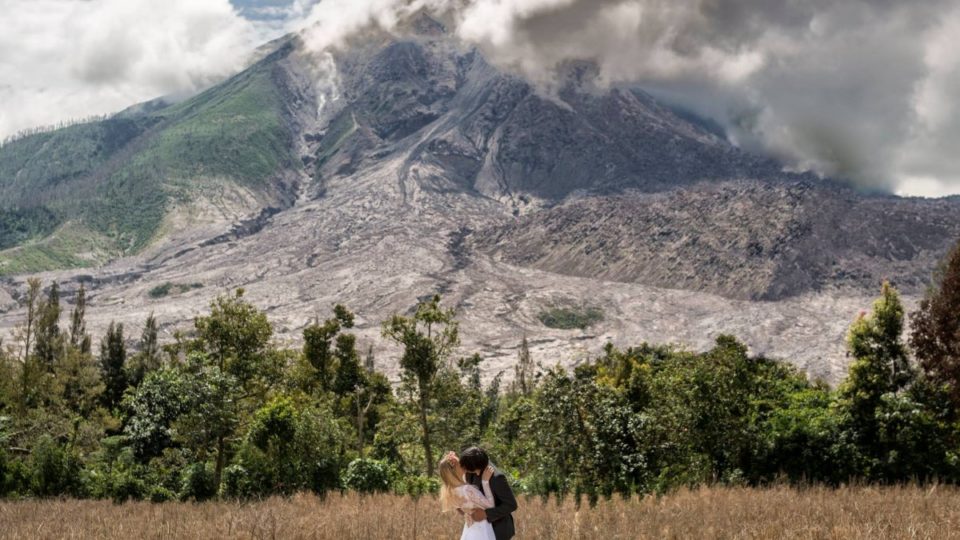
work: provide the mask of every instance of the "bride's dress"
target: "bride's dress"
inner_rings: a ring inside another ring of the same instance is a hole
[[[467,484],[457,487],[454,491],[460,502],[459,508],[464,511],[465,522],[461,540],[496,540],[492,525],[487,521],[474,522],[470,516],[470,511],[478,508],[489,509],[495,506],[494,498],[488,481],[482,481],[483,493],[473,485]]]

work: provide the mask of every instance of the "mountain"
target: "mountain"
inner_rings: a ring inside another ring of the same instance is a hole
[[[903,293],[922,293],[944,252],[960,235],[956,201],[907,199],[888,196],[869,196],[814,180],[770,182],[743,180],[704,183],[695,187],[671,190],[653,196],[637,193],[574,200],[506,225],[487,229],[476,236],[475,246],[510,263],[563,274],[702,291],[742,300],[778,300],[814,291],[844,292],[874,290],[884,279],[893,282]]]
[[[89,289],[91,328],[98,329],[114,318],[135,326],[154,310],[169,332],[187,326],[216,293],[239,286],[272,317],[281,339],[294,344],[306,322],[341,301],[357,311],[360,339],[375,346],[384,369],[394,374],[393,352],[379,337],[379,322],[393,312],[405,312],[423,295],[441,292],[463,321],[463,350],[486,355],[488,375],[511,365],[524,335],[538,360],[571,364],[596,353],[605,342],[671,341],[702,349],[721,331],[739,335],[757,352],[789,359],[813,375],[834,381],[844,372],[843,336],[848,323],[876,292],[880,279],[891,278],[904,289],[909,306],[927,284],[935,263],[960,232],[960,200],[926,200],[864,194],[833,181],[784,171],[778,162],[740,150],[704,122],[664,106],[637,88],[594,88],[589,63],[566,65],[561,84],[549,92],[488,64],[479,52],[457,43],[437,21],[424,17],[408,22],[405,35],[368,34],[329,56],[309,53],[296,37],[280,40],[245,71],[181,103],[150,102],[104,120],[26,137],[0,147],[0,274],[0,328],[11,328],[22,315],[17,299],[27,274],[46,270],[45,278],[62,280],[66,298],[83,281]],[[590,322],[571,329],[555,322],[560,319]]]

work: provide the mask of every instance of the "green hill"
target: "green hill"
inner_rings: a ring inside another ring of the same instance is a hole
[[[168,231],[164,222],[174,208],[190,207],[208,189],[242,189],[264,203],[275,200],[283,187],[276,182],[282,172],[300,166],[292,152],[294,131],[289,120],[286,74],[282,62],[294,47],[290,42],[241,73],[192,98],[173,106],[156,102],[102,120],[24,137],[0,147],[0,275],[99,264],[110,258],[139,252]]]

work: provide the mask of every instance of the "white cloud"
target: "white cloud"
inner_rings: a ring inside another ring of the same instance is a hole
[[[168,94],[196,91],[238,70],[264,35],[259,27],[239,16],[227,0],[0,0],[4,28],[0,36],[0,137],[11,135],[19,130],[66,120],[113,112],[135,103]]]

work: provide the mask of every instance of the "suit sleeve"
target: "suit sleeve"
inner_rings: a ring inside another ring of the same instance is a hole
[[[496,498],[500,500],[500,504],[491,509],[486,510],[487,521],[493,522],[503,518],[514,512],[517,508],[517,503],[514,495],[504,475],[497,475],[491,479],[490,484]]]

